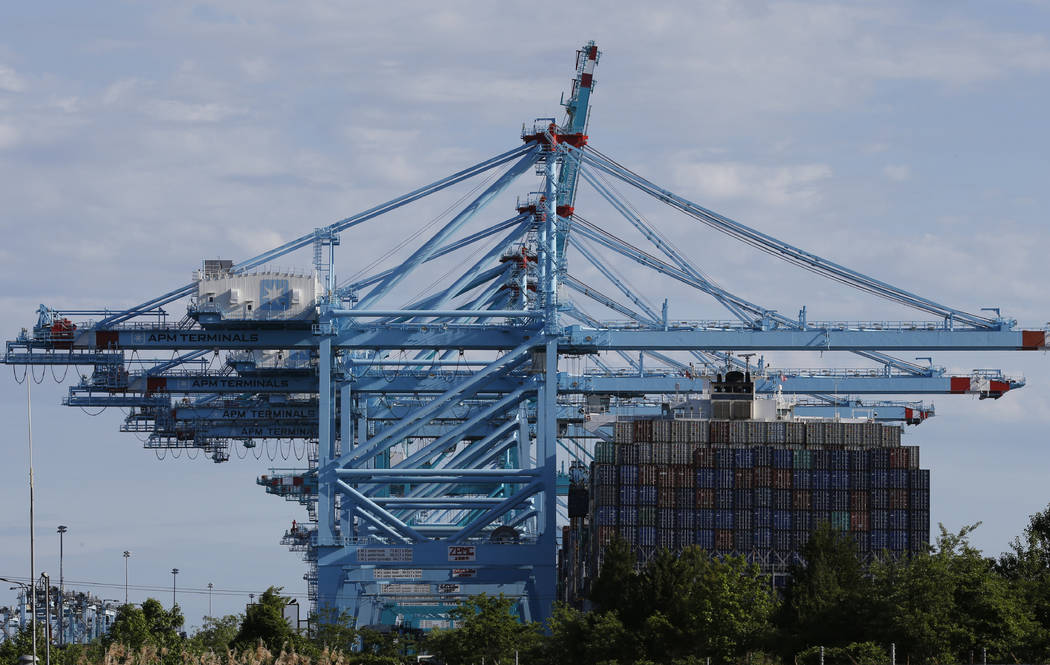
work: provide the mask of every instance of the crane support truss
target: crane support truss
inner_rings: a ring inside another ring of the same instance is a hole
[[[8,342],[3,361],[28,373],[40,366],[90,367],[63,402],[71,406],[130,408],[121,430],[146,434],[147,449],[204,449],[216,462],[229,460],[231,448],[259,451],[266,441],[303,440],[304,468],[274,470],[257,481],[267,492],[305,505],[311,519],[285,532],[282,542],[306,557],[308,589],[317,606],[352,612],[363,623],[434,620],[467,593],[500,592],[519,598],[522,617],[543,620],[554,601],[556,551],[568,479],[561,466],[591,459],[593,441],[610,439],[616,415],[663,415],[671,403],[706,394],[711,376],[731,368],[753,372],[757,393],[776,399],[796,417],[856,417],[915,425],[935,413],[932,404],[860,400],[857,396],[959,394],[996,398],[1026,383],[996,370],[951,371],[894,357],[886,352],[1044,350],[1048,330],[1019,328],[1012,319],[967,312],[871,277],[762,233],[660,187],[590,146],[586,128],[599,53],[593,41],[581,48],[563,125],[544,117],[522,131],[523,144],[395,199],[301,236],[270,251],[223,268],[225,275],[242,277],[291,252],[312,249],[317,293],[311,316],[296,320],[228,317],[197,302],[197,281],[125,309],[69,310],[40,306],[36,326]],[[937,317],[931,321],[809,321],[804,307],[797,318],[787,317],[718,285],[616,191],[615,180],[708,227],[819,275]],[[488,172],[485,188],[398,265],[336,284],[335,251],[345,233],[430,195]],[[618,261],[636,263],[662,278],[705,294],[730,313],[730,321],[670,319],[667,300],[659,307],[615,269]],[[762,357],[752,368],[751,351],[849,351],[872,365],[849,369],[772,369]],[[466,249],[476,252],[447,285],[398,307],[389,303],[427,265]],[[653,246],[641,249],[575,213],[580,181]],[[512,215],[479,230],[469,228],[511,186],[532,170],[540,177]],[[191,297],[190,317],[171,322],[164,307]],[[605,322],[583,309],[594,304],[626,320]],[[569,255],[579,256],[586,273],[570,270]]]

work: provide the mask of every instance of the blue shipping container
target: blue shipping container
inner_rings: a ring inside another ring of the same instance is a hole
[[[648,547],[652,547],[656,545],[656,527],[650,526],[641,526],[637,528],[637,533],[636,537],[639,545]]]
[[[752,490],[746,489],[736,489],[734,492],[734,503],[733,507],[736,509],[743,509],[750,510],[753,506],[753,495]]]
[[[700,547],[704,549],[710,550],[714,548],[715,535],[713,529],[699,529],[696,533],[696,544]]]
[[[715,529],[715,510],[711,509],[698,509],[695,514],[696,526],[699,529]]]
[[[655,486],[648,485],[644,486],[639,486],[637,502],[640,505],[656,505],[657,501],[657,489]]]
[[[752,468],[754,465],[753,454],[750,448],[735,449],[735,464],[737,468],[746,469]]]
[[[774,510],[773,515],[773,526],[776,530],[785,531],[792,529],[792,515],[790,510]]]
[[[829,490],[831,487],[831,472],[827,470],[812,470],[810,476],[811,488],[815,490]]]
[[[793,471],[792,486],[795,489],[810,489],[811,485],[811,476],[812,472],[806,469],[797,469]]]
[[[908,531],[889,531],[889,549],[893,551],[907,551],[909,544]]]
[[[734,513],[732,510],[720,509],[715,511],[715,529],[734,529]]]
[[[717,488],[721,489],[732,488],[734,487],[735,472],[731,469],[723,469],[717,469]]]
[[[716,484],[716,470],[712,468],[701,468],[696,470],[696,486],[699,488],[715,488]]]
[[[756,508],[768,508],[772,507],[773,489],[766,487],[761,487],[753,490],[753,506]]]
[[[788,449],[773,449],[772,456],[773,467],[785,469],[792,468],[793,464],[792,454],[792,450]]]

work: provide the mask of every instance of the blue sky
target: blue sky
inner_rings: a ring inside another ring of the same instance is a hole
[[[241,259],[516,145],[521,122],[560,113],[559,94],[568,88],[575,48],[594,38],[602,49],[589,131],[594,146],[670,189],[770,234],[931,298],[972,311],[990,305],[1030,326],[1046,326],[1047,138],[1050,6],[1043,1],[995,2],[721,2],[560,4],[510,3],[12,3],[0,12],[0,266],[7,286],[0,298],[0,333],[9,338],[33,323],[39,302],[70,309],[130,305],[185,283],[204,256]],[[67,578],[120,584],[124,549],[131,549],[131,583],[166,587],[176,566],[181,587],[261,590],[272,583],[305,594],[300,561],[275,542],[300,509],[264,494],[252,481],[269,464],[253,461],[157,460],[130,434],[119,434],[120,413],[90,416],[58,405],[65,390],[49,376],[34,391],[40,568],[57,572],[57,523],[67,523]],[[1049,370],[1045,353],[941,354],[936,363],[964,370],[994,366],[1028,379],[1028,387],[995,403],[963,397],[936,399],[937,418],[907,433],[933,472],[932,518],[953,528],[982,519],[975,543],[996,554],[1050,498],[1046,485]],[[911,319],[919,316],[792,269],[640,200],[644,213],[722,284],[791,316],[807,304],[811,319]],[[25,386],[0,381],[6,464],[0,465],[0,575],[27,575]],[[346,277],[431,220],[448,202],[439,200],[343,239],[338,272]],[[617,268],[657,302],[669,295],[674,318],[725,318],[713,303],[660,284],[625,264]],[[847,357],[770,356],[778,366],[857,365]],[[577,211],[594,222],[617,224],[606,207],[582,191]],[[208,610],[206,595],[182,597],[191,626]],[[215,614],[240,611],[247,598],[216,595]],[[406,300],[449,266],[422,274],[401,293]],[[309,257],[299,255],[281,265],[308,268]],[[122,589],[100,587],[103,597],[121,598]],[[510,217],[510,205],[490,213]]]

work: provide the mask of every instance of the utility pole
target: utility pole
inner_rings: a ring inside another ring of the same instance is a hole
[[[43,572],[41,575],[41,580],[44,586],[45,592],[45,601],[44,605],[45,609],[44,615],[45,619],[45,665],[50,665],[50,645],[51,641],[50,608],[50,579],[47,573]]]
[[[173,611],[176,604],[176,577],[180,570],[174,567],[171,571],[173,576]]]
[[[209,591],[209,617],[213,616],[212,611],[212,597],[213,583],[209,582],[207,586]]]
[[[125,605],[127,605],[129,601],[128,600],[128,560],[131,555],[130,551],[126,550],[122,553],[125,561]]]
[[[60,578],[59,601],[59,646],[64,645],[65,641],[64,622],[64,535],[68,529],[66,525],[59,525],[57,531],[60,537]]]
[[[32,641],[34,665],[37,663],[36,599],[35,594],[36,585],[35,572],[35,547],[34,494],[33,450],[31,396],[32,375],[28,374],[26,383],[27,387],[27,412],[29,455],[29,504],[30,538],[30,563],[31,569],[30,580],[33,585],[31,607],[32,607],[31,618]]]

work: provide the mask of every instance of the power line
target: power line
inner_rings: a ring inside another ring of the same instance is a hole
[[[122,582],[118,584],[92,581],[72,580],[66,579],[66,584],[82,587],[91,587],[121,589],[126,588]],[[247,596],[251,594],[260,595],[262,591],[256,590],[223,589],[216,587],[210,590],[214,595],[231,596]],[[162,593],[168,593],[171,587],[167,586],[137,585],[128,585],[127,588],[140,591],[152,591]],[[200,595],[206,595],[210,592],[208,588],[178,587],[179,593],[184,593]],[[9,575],[0,575],[0,577],[6,577],[12,580],[30,582],[29,578],[21,576]],[[282,592],[281,596],[296,598],[308,598],[307,594],[286,593]]]

